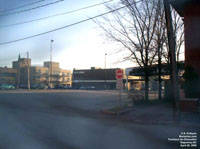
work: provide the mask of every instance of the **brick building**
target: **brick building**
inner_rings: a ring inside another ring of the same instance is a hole
[[[85,89],[93,88],[98,89],[116,89],[116,82],[117,82],[115,74],[117,69],[102,69],[93,67],[90,69],[86,69],[78,70],[74,69],[73,71],[72,82],[72,86],[73,88],[82,89],[80,88]]]

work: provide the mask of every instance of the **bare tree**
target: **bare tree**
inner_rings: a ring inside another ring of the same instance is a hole
[[[156,44],[158,51],[158,76],[159,84],[158,91],[159,99],[161,99],[161,81],[162,83],[161,76],[161,72],[163,68],[161,67],[162,63],[166,63],[168,64],[168,68],[170,68],[170,61],[169,54],[170,56],[169,50],[167,37],[166,30],[165,14],[163,8],[163,1],[161,0],[158,1],[160,9],[159,21],[157,25],[156,32],[156,38],[157,44]],[[181,52],[182,46],[184,43],[184,27],[183,22],[181,18],[174,9],[172,12],[173,25],[175,42],[176,58],[178,63],[179,61],[182,53]],[[169,69],[168,71],[170,73],[171,73]]]
[[[156,48],[158,52],[157,56],[158,60],[158,83],[159,81],[158,86],[158,99],[160,99],[161,101],[162,97],[161,93],[162,87],[162,78],[161,80],[162,73],[161,75],[162,71],[162,59],[164,51],[164,43],[165,43],[167,39],[166,32],[166,27],[165,29],[166,24],[165,19],[165,15],[163,6],[163,2],[162,0],[158,0],[158,9],[159,13],[158,18],[159,22],[158,20],[155,30],[155,50]]]
[[[145,87],[145,99],[148,100],[149,98],[148,94],[149,86],[149,70],[150,66],[156,62],[155,58],[158,52],[155,48],[155,43],[154,39],[157,23],[159,22],[158,17],[159,13],[158,8],[158,0],[147,0],[149,1],[143,0],[139,1],[131,0],[121,0],[117,5],[107,6],[108,9],[111,10],[115,9],[120,6],[128,6],[122,11],[116,11],[112,13],[112,17],[104,17],[102,22],[96,21],[101,28],[106,33],[107,37],[113,41],[121,44],[123,48],[122,47],[121,51],[126,51],[130,54],[126,57],[123,58],[127,60],[132,60],[144,71]]]
[[[181,53],[182,55],[181,51],[181,48],[184,44],[184,24],[182,19],[174,9],[172,12],[173,23],[174,35],[176,43],[175,42],[176,46],[175,44],[176,52],[176,57],[178,63],[180,61]]]
[[[181,56],[182,58],[183,51],[180,51],[184,48],[182,47],[184,44],[184,24],[182,19],[174,9],[172,7],[172,18],[173,22],[171,23],[173,23],[174,37],[176,42],[175,42],[176,58],[177,62],[181,61]],[[167,45],[168,45],[168,41],[166,40],[165,39],[165,44],[164,48],[165,50],[163,56],[163,58],[165,59],[164,63],[165,62],[169,64],[170,63],[169,60],[169,49]]]
[[[126,51],[128,54],[121,59],[125,60],[132,60],[136,64],[142,69],[144,73],[145,85],[145,99],[148,100],[149,80],[149,69],[153,64],[158,63],[158,69],[159,91],[159,99],[161,99],[161,79],[162,63],[170,63],[169,58],[169,53],[167,37],[165,17],[164,9],[162,0],[142,0],[138,1],[134,0],[120,0],[120,2],[112,5],[106,5],[110,12],[122,6],[126,6],[126,8],[120,11],[113,11],[110,17],[103,17],[103,21],[95,21],[101,28],[105,32],[106,36],[114,42],[119,44],[123,47],[117,52],[122,52]],[[176,48],[176,52],[177,58],[179,61],[181,47],[184,41],[183,36],[184,38],[183,29],[183,24],[181,18],[173,11],[174,28],[175,32],[174,36],[175,36],[177,41]]]

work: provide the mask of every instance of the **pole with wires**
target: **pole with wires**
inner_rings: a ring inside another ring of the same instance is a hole
[[[104,77],[105,80],[103,81],[105,81],[104,84],[105,82],[104,87],[105,91],[107,88],[106,79],[107,81],[107,77],[106,74],[107,76],[106,71],[106,59],[107,53],[105,53],[105,60],[104,58],[105,62],[104,63],[105,67],[104,65],[105,69],[104,74],[105,72]]]
[[[180,115],[179,106],[179,101],[180,97],[179,93],[178,76],[176,60],[175,51],[175,40],[173,32],[172,18],[171,14],[171,10],[169,2],[169,0],[164,0],[165,17],[166,17],[167,30],[168,42],[169,48],[170,66],[171,71],[170,73],[170,77],[172,84],[172,91],[173,103],[173,107],[174,113],[173,111],[174,119],[174,120],[178,120]]]
[[[30,89],[30,69],[29,56],[29,52],[27,52],[27,85],[29,91]]]
[[[49,85],[51,85],[52,81],[52,47],[54,40],[51,40],[50,47],[50,74]]]

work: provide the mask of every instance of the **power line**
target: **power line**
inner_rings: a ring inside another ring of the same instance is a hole
[[[0,13],[2,13],[6,12],[11,11],[22,8],[32,5],[45,1],[46,0],[40,0],[38,1],[37,1],[27,4],[20,6],[9,9],[4,10],[0,11]]]
[[[77,9],[61,13],[45,17],[31,20],[17,23],[6,25],[4,25],[0,26],[0,28],[14,26],[24,24],[33,22],[38,21],[39,21],[55,17],[68,14],[79,11],[94,7],[108,3],[112,1],[113,1],[115,0],[110,0],[105,2],[99,3],[85,7],[84,7]]]
[[[2,16],[6,16],[10,15],[17,14],[29,11],[40,8],[45,7],[51,5],[56,4],[65,0],[57,0],[57,1],[49,3],[35,7],[23,10],[9,13],[3,14],[0,15],[2,18]]]
[[[90,18],[79,21],[65,26],[58,28],[45,32],[41,33],[26,37],[10,41],[6,42],[0,43],[0,45],[3,45],[12,43],[28,39],[43,35],[53,32],[67,28],[72,26],[86,22],[99,17],[106,15],[111,13],[122,9],[137,3],[141,2],[141,0],[136,2],[135,2],[131,4],[126,5],[122,7],[120,7],[116,9],[109,11],[105,13],[100,14]]]

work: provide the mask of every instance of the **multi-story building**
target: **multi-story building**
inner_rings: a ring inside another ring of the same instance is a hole
[[[17,83],[17,87],[24,86],[22,87],[27,87],[28,85],[29,78],[28,73],[29,75],[28,71],[30,70],[31,63],[31,59],[25,58],[20,58],[20,55],[18,58],[18,61],[13,61],[12,66],[13,68],[17,70],[17,79],[16,77]]]
[[[60,76],[61,80],[59,81],[61,81],[61,85],[63,85],[71,87],[72,85],[72,79],[71,70],[61,70],[61,75],[60,73],[61,78]]]
[[[31,66],[31,59],[24,58],[20,58],[20,56],[19,55],[18,61],[13,61],[13,70],[17,71],[16,72],[15,81],[15,85],[16,83],[18,87],[27,87],[29,82],[31,86],[39,84],[41,84],[54,87],[58,86],[63,85],[71,86],[71,71],[69,70],[64,70],[59,67],[59,63],[57,62],[49,62],[48,60],[46,63],[45,61],[43,66]]]
[[[12,63],[12,67],[15,69],[27,67],[29,66],[30,68],[31,64],[31,59],[25,58],[20,58],[20,57],[19,55],[18,61],[13,61]]]
[[[49,81],[49,84],[53,84],[53,86],[57,86],[64,85],[71,86],[71,71],[69,70],[64,70],[59,67],[59,63],[58,62],[54,62],[46,61],[48,62],[44,62],[44,67],[48,68],[49,72],[48,73],[49,79],[48,77]]]
[[[49,81],[48,82],[49,76],[49,72],[47,67],[37,66],[31,66],[30,69],[30,79],[31,85],[37,84],[41,84],[48,85]]]
[[[0,84],[10,84],[15,85],[17,81],[16,79],[17,77],[17,69],[10,68],[4,67],[0,67]]]

